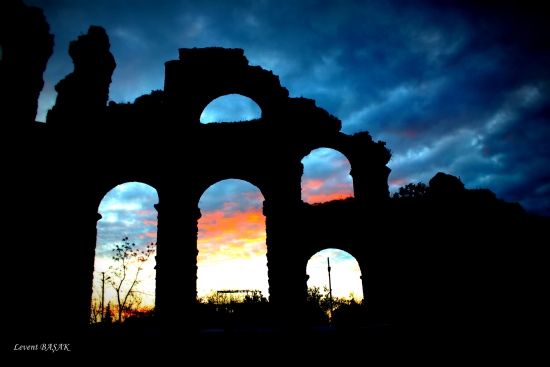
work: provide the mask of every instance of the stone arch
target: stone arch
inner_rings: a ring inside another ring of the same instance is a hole
[[[339,132],[338,133],[318,136],[312,139],[307,145],[307,150],[302,151],[302,159],[313,150],[320,148],[327,148],[336,150],[345,156],[349,161],[351,168],[350,174],[353,180],[354,196],[357,199],[374,203],[379,203],[383,202],[389,198],[389,193],[387,180],[391,170],[386,165],[391,157],[391,153],[385,146],[385,142],[378,141],[377,144],[373,142],[372,138],[368,132],[361,132],[350,135]]]
[[[262,212],[264,197],[259,188],[253,184],[241,179],[224,179],[216,182],[208,187],[200,197],[206,201],[198,203],[201,217],[197,222],[198,235],[197,240],[197,293],[201,294],[209,291],[207,283],[214,284],[210,282],[201,282],[199,275],[200,270],[198,266],[200,262],[215,258],[220,252],[222,247],[216,248],[220,241],[220,237],[223,237],[223,246],[233,247],[225,251],[233,254],[236,260],[243,263],[240,265],[253,266],[257,271],[261,266],[262,259],[248,259],[256,263],[247,265],[239,256],[253,255],[254,250],[244,248],[246,244],[251,244],[251,248],[267,254],[265,226],[265,217]],[[221,198],[205,197],[210,189],[224,183],[233,185],[233,188],[217,193]],[[242,280],[237,272],[232,273],[233,280],[226,279],[226,283],[242,284]],[[239,236],[239,231],[247,231],[252,237],[252,241],[248,243],[243,243],[243,238]],[[254,191],[240,191],[244,198],[241,202],[228,200],[235,200],[235,190],[250,189]],[[268,294],[267,284],[261,286],[262,278],[255,276],[259,281],[257,287],[263,288],[264,297]],[[212,210],[219,207],[220,201],[224,205],[231,204],[220,213],[220,210]],[[265,266],[265,282],[268,283],[267,272],[267,260]],[[226,217],[227,209],[233,210],[232,216]],[[258,241],[257,235],[263,238],[263,247]],[[214,245],[214,247],[205,247],[201,250],[202,244]],[[201,259],[201,251],[209,256]],[[226,265],[234,270],[235,263]],[[257,204],[259,208],[250,207]],[[232,220],[238,218],[237,224]],[[238,223],[239,229],[235,228]],[[259,197],[254,194],[259,193]]]
[[[109,194],[112,190],[119,186],[131,183],[134,183],[146,185],[154,189],[158,196],[160,202],[160,192],[154,183],[149,180],[139,179],[118,179],[112,180],[106,179],[108,180],[103,180],[99,183],[97,185],[95,189],[95,198],[94,202],[95,206],[99,209],[100,203],[104,200],[105,196]]]
[[[347,161],[342,164],[343,165],[342,169],[336,168],[332,168],[330,172],[336,172],[342,175],[345,175],[343,171],[349,167],[348,176],[351,172],[351,163],[345,155],[336,149],[321,147],[311,150],[309,154],[302,158],[303,172],[301,180],[302,196],[302,200],[311,204],[318,202],[324,202],[336,199],[350,196],[348,190],[344,187],[339,188],[340,192],[341,193],[330,193],[327,195],[324,193],[320,193],[316,196],[320,199],[309,198],[313,196],[313,191],[322,186],[327,185],[327,180],[323,180],[322,182],[309,182],[312,180],[305,176],[306,174],[306,166],[308,157],[312,157],[316,153],[324,153],[329,150],[337,153],[335,157],[331,157],[334,158],[342,157]],[[353,179],[350,177],[352,187],[351,188],[351,196],[354,196]],[[324,166],[330,163],[325,160],[321,164]],[[344,177],[340,177],[340,179],[345,179]],[[338,188],[333,188],[333,190],[338,189]],[[321,199],[322,196],[326,197]]]
[[[242,49],[226,49],[214,47],[201,49],[179,49],[179,60],[175,60],[165,63],[166,70],[165,87],[165,103],[169,108],[178,109],[184,107],[185,113],[184,119],[194,123],[198,123],[202,112],[207,105],[216,98],[229,94],[238,94],[249,98],[258,104],[264,117],[277,114],[277,107],[282,104],[289,95],[288,90],[280,85],[279,77],[259,66],[250,66]]]
[[[201,113],[201,123],[204,124],[215,122],[226,122],[249,121],[261,118],[261,108],[250,98],[237,94],[229,94],[217,98],[209,103]],[[207,111],[213,108],[220,108],[220,102],[222,105],[222,109],[226,109],[222,113],[223,120],[220,120],[220,116],[216,119],[210,116],[211,112]],[[232,103],[237,103],[237,110],[241,116],[237,116],[232,110],[228,110],[227,103]],[[242,116],[242,109],[247,107],[249,111],[243,111],[250,116]],[[258,112],[254,110],[259,110],[259,116],[252,116]],[[224,100],[229,102],[225,102],[226,106],[223,106]],[[255,103],[251,106],[249,102]],[[227,112],[230,115],[226,117]]]
[[[230,180],[237,180],[246,182],[252,185],[258,189],[266,201],[269,194],[269,191],[265,187],[264,183],[260,179],[260,178],[253,175],[234,175],[220,176],[216,175],[204,179],[197,183],[197,187],[195,191],[196,195],[195,199],[198,207],[200,199],[209,188],[223,181]]]
[[[190,319],[171,320],[171,306],[178,302],[190,310],[196,303],[196,261],[197,221],[200,217],[198,205],[202,192],[215,182],[229,178],[243,179],[258,187],[265,199],[263,211],[266,221],[270,302],[281,316],[277,323],[291,327],[299,324],[300,316],[286,307],[288,300],[303,300],[304,254],[314,247],[345,243],[357,250],[367,267],[369,282],[379,285],[373,298],[384,299],[390,263],[388,246],[365,246],[364,237],[383,233],[362,231],[367,222],[373,228],[382,228],[388,221],[388,194],[387,178],[390,170],[386,166],[391,154],[383,142],[374,142],[367,132],[348,135],[341,133],[341,121],[305,98],[288,98],[288,91],[280,85],[278,77],[258,66],[250,66],[241,49],[180,49],[180,60],[166,62],[165,96],[161,104],[149,107],[138,104],[104,106],[106,100],[89,116],[75,115],[74,106],[57,99],[52,123],[33,126],[19,138],[36,153],[36,159],[28,162],[33,169],[14,171],[19,180],[15,197],[25,202],[13,202],[19,217],[28,218],[27,207],[36,210],[32,220],[33,227],[43,229],[32,234],[29,243],[41,243],[41,236],[68,207],[75,215],[66,216],[67,237],[60,239],[60,247],[69,248],[75,238],[83,237],[84,245],[74,247],[74,253],[48,257],[57,268],[51,270],[42,265],[45,252],[34,254],[31,264],[37,274],[49,274],[53,280],[70,274],[69,285],[75,294],[58,291],[56,296],[75,303],[65,326],[88,323],[99,204],[118,178],[136,177],[158,183],[162,189],[162,205],[156,206],[161,221],[159,237],[163,247],[157,256],[156,314],[162,325],[172,328],[174,321],[191,330]],[[321,147],[335,149],[347,157],[352,169],[355,200],[315,207],[301,204],[300,195],[301,159],[312,150]],[[262,110],[262,121],[258,123],[226,124],[198,126],[201,112],[214,98],[233,93],[243,95],[253,100]],[[97,146],[97,141],[104,141],[106,131],[112,131],[112,141],[141,139],[146,126],[150,139],[149,154],[143,155],[141,162],[128,164],[132,174],[122,173],[116,162],[107,165],[109,174],[96,175],[104,167],[106,157]],[[90,89],[86,77],[98,71],[107,81],[113,71],[108,43],[103,42],[102,55],[105,65],[87,64],[87,59],[74,57],[76,79],[63,87],[68,99],[84,88],[94,95],[93,101],[102,100],[104,86]],[[183,157],[190,157],[185,170],[196,177],[185,190],[174,180],[176,167],[181,166]],[[304,229],[292,240],[300,244],[294,257],[288,256],[289,230]],[[174,134],[175,120],[194,125],[183,134]],[[37,177],[45,177],[39,189],[26,190]],[[10,290],[25,300],[30,299],[24,292],[13,286]],[[213,147],[209,155],[201,155],[197,147]],[[67,153],[79,159],[77,166],[65,158]],[[66,184],[77,180],[85,184],[84,188]],[[27,223],[20,223],[17,232],[28,230]],[[156,169],[143,170],[143,161]],[[40,295],[47,295],[50,290],[42,287]],[[35,280],[20,272],[29,283]],[[73,204],[74,197],[80,198],[77,206]],[[41,322],[40,317],[34,317],[32,322]],[[178,257],[171,254],[177,246]],[[25,255],[21,249],[16,255]]]
[[[339,132],[328,136],[324,136],[314,139],[307,144],[307,150],[303,150],[301,155],[301,159],[302,159],[309,155],[314,150],[323,148],[330,149],[336,151],[344,156],[348,161],[353,169],[354,162],[359,159],[356,155],[355,150],[355,142],[351,140],[349,135]]]

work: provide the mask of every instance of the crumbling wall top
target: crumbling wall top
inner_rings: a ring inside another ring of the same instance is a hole
[[[248,59],[244,56],[244,50],[239,48],[206,47],[208,48],[179,48],[179,59],[181,61],[189,66],[198,65],[212,65],[214,64],[218,67],[229,68],[234,68],[245,67],[249,65]]]
[[[179,48],[180,59],[166,62],[165,84],[164,88],[165,96],[165,105],[178,111],[185,110],[184,118],[200,125],[200,116],[205,107],[216,98],[230,94],[239,94],[253,100],[262,109],[262,117],[276,115],[289,94],[287,89],[281,86],[279,77],[272,72],[257,66],[250,66],[243,49],[227,49],[219,47],[211,47],[207,48]]]
[[[101,76],[104,78],[115,69],[116,65],[113,55],[109,52],[110,44],[109,39],[105,29],[99,26],[90,26],[87,34],[78,36],[78,41],[70,41],[69,50],[69,54],[73,61],[76,71],[81,68],[85,68],[87,73],[95,72],[98,74],[106,74]],[[95,78],[97,75],[93,75]]]
[[[87,34],[79,36],[77,41],[70,41],[69,52],[74,64],[74,71],[61,80],[55,87],[58,93],[56,103],[47,115],[47,122],[57,124],[72,124],[76,121],[93,120],[96,113],[106,106],[108,100],[111,78],[116,65],[114,58],[110,51],[109,39],[104,29],[98,26],[90,26]]]

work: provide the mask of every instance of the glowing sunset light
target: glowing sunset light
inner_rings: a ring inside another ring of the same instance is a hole
[[[238,212],[226,213],[220,210],[213,212],[208,212],[204,213],[199,221],[200,222],[198,243],[208,242],[211,238],[222,235],[227,236],[231,234],[240,234],[245,233],[249,236],[255,234],[258,236],[265,236],[265,218],[261,212],[261,209],[251,207],[245,212]]]
[[[264,296],[268,297],[267,254],[265,227],[265,218],[262,213],[263,197],[258,188],[247,182],[239,180],[230,179],[221,181],[211,186],[203,195],[199,204],[202,215],[198,222],[199,231],[197,245],[199,252],[197,258],[198,268],[197,291],[199,297],[206,295],[211,291],[226,289],[260,289]]]
[[[265,255],[256,257],[249,259],[233,259],[230,261],[212,261],[208,263],[201,263],[198,270],[198,296],[201,297],[213,291],[228,289],[256,289],[261,290],[263,295],[267,297],[269,295],[267,281],[267,269]],[[264,272],[266,276],[259,276]],[[234,270],[239,269],[239,271]]]
[[[348,298],[352,291],[356,299],[363,299],[363,292],[361,278],[361,271],[355,258],[347,252],[338,249],[330,248],[321,251],[312,256],[308,263],[306,272],[310,276],[307,283],[309,287],[317,286],[323,291],[323,286],[328,286],[327,257],[330,258],[331,272],[332,293],[334,297],[343,297]]]
[[[312,204],[317,203],[321,203],[329,201],[343,199],[352,196],[347,192],[340,192],[324,194],[314,195],[308,194],[306,190],[307,199],[308,198],[307,202]]]

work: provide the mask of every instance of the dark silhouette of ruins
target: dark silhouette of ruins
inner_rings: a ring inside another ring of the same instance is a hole
[[[543,268],[538,252],[543,232],[547,241],[548,220],[525,214],[519,204],[504,203],[487,190],[468,190],[451,176],[439,174],[432,179],[429,192],[421,198],[389,199],[388,183],[390,151],[366,132],[349,135],[340,132],[342,122],[306,98],[292,98],[272,72],[249,64],[242,49],[205,48],[179,49],[179,59],[166,62],[165,91],[138,98],[134,104],[107,104],[112,72],[116,66],[104,28],[94,26],[68,46],[75,70],[57,84],[58,97],[44,124],[34,122],[38,95],[43,85],[42,74],[53,47],[53,37],[40,9],[25,7],[20,1],[3,3],[2,17],[18,17],[18,29],[0,21],[3,58],[0,71],[2,124],[9,149],[5,155],[8,168],[5,175],[8,220],[4,260],[13,267],[4,270],[8,302],[12,302],[8,333],[39,342],[55,331],[64,339],[88,325],[93,275],[99,205],[105,194],[120,183],[138,181],[154,187],[159,194],[156,281],[156,317],[162,327],[194,330],[193,317],[196,307],[198,201],[206,188],[227,178],[243,179],[258,187],[265,199],[263,209],[266,222],[270,303],[278,311],[280,327],[300,326],[305,308],[288,308],[289,299],[299,305],[305,302],[306,266],[311,256],[324,248],[337,248],[353,254],[361,267],[365,306],[372,324],[393,324],[406,331],[418,328],[453,329],[473,324],[485,331],[521,328],[538,320],[543,303]],[[301,201],[302,158],[321,146],[342,152],[350,163],[355,197],[312,206]],[[210,101],[233,92],[251,98],[262,110],[261,119],[246,122],[201,124],[198,117]]]
[[[44,84],[42,75],[46,68],[47,62],[53,52],[54,36],[49,33],[50,28],[44,17],[41,9],[33,7],[27,7],[20,1],[7,1],[2,4],[0,8],[0,47],[2,55],[0,74],[0,101],[2,108],[3,122],[7,117],[17,116],[17,120],[31,123],[35,121],[38,103],[38,98]]]

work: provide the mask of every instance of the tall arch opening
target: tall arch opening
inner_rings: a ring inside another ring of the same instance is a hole
[[[251,99],[238,94],[229,94],[217,98],[208,104],[200,116],[200,122],[206,124],[216,122],[234,122],[254,120],[261,118],[262,112],[259,106]]]
[[[256,328],[265,324],[269,305],[267,299],[269,295],[265,218],[262,212],[264,197],[257,187],[245,181],[228,178],[209,187],[203,194],[199,202],[201,217],[198,222],[197,293],[200,304],[200,313],[199,324],[201,329],[222,329],[230,330],[245,328]]]
[[[157,191],[151,186],[137,182],[129,182],[117,186],[108,192],[101,201],[98,211],[102,217],[97,224],[97,241],[95,253],[95,259],[93,289],[91,309],[91,323],[104,322],[124,322],[128,317],[142,315],[150,315],[154,309],[155,301],[155,253],[148,250],[156,245],[157,229],[157,212],[154,206],[158,201]],[[125,251],[120,252],[116,250],[117,246],[124,247],[125,243],[131,246],[129,251],[141,253],[133,258],[128,256],[124,263],[127,267],[125,276],[123,273],[123,264],[121,260],[115,261],[112,257],[120,257]],[[139,261],[139,256],[144,256],[145,261]]]
[[[302,189],[302,200],[310,204],[325,202],[354,196],[353,183],[352,178],[350,174],[351,166],[347,158],[341,153],[333,149],[325,148],[320,148],[314,150],[301,161],[304,167],[301,185]]]
[[[264,198],[259,189],[255,186],[245,181],[234,179],[227,179],[219,182],[209,187],[203,194],[199,202],[199,207],[202,215],[198,222],[198,238],[197,245],[199,252],[197,260],[198,266],[197,292],[199,297],[203,297],[213,291],[224,290],[260,290],[264,296],[268,297],[267,255],[265,224],[265,218],[262,212]]]

